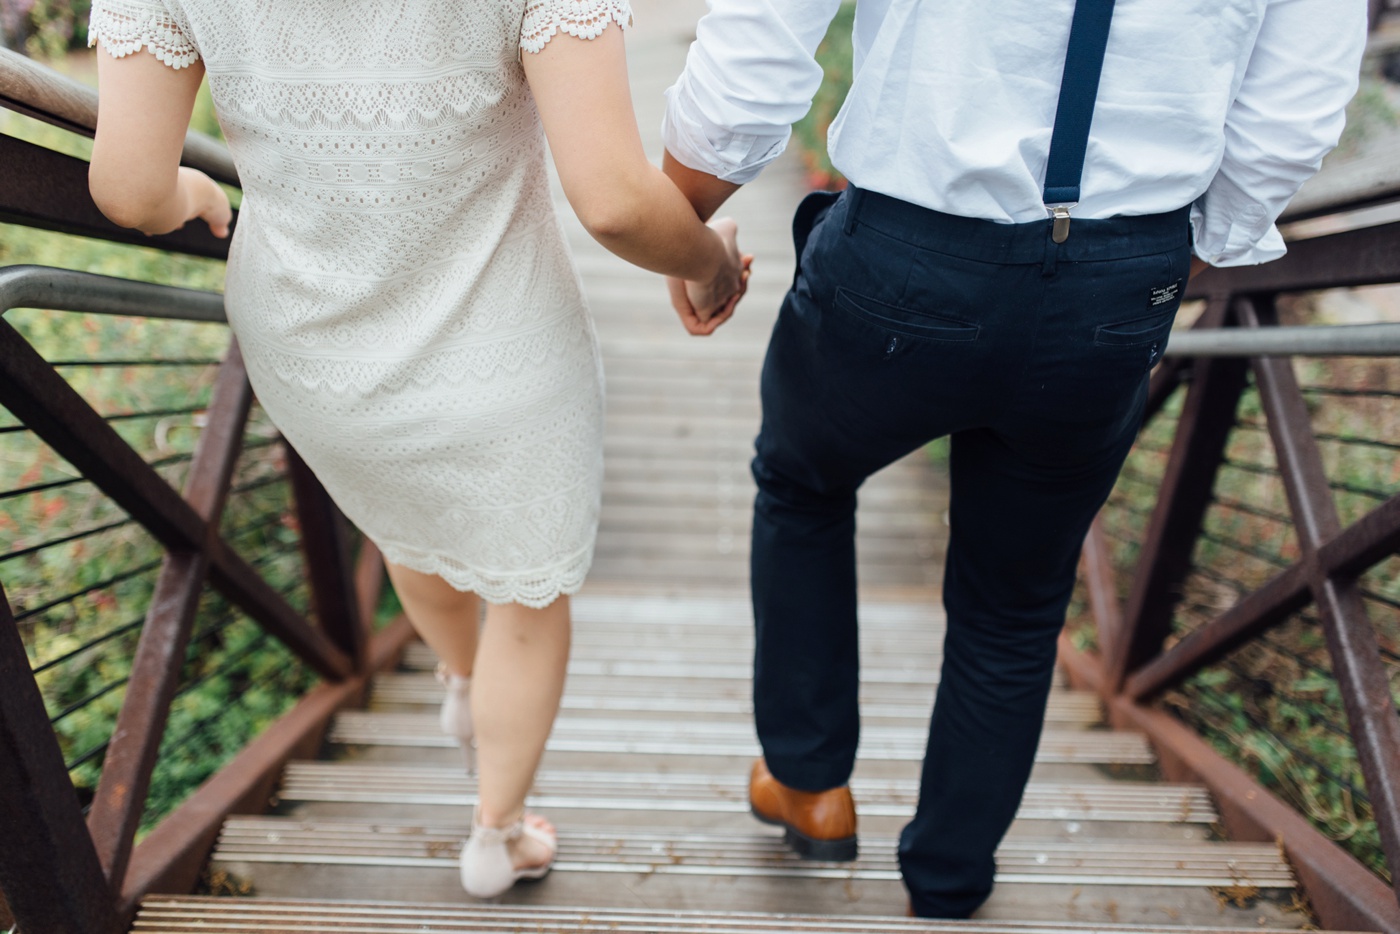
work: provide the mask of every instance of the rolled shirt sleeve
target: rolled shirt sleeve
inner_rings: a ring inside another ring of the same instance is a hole
[[[792,125],[807,113],[824,74],[813,56],[839,6],[840,0],[710,0],[708,14],[700,20],[684,71],[677,83],[666,92],[668,102],[662,130],[666,150],[687,166],[739,185],[750,181],[786,148]]]
[[[1303,183],[1317,171],[1324,156],[1337,144],[1345,122],[1345,107],[1357,89],[1359,66],[1367,35],[1367,9],[1363,0],[1271,0],[1242,80],[1225,118],[1226,142],[1221,165],[1203,196],[1192,207],[1196,254],[1217,266],[1258,264],[1281,257],[1287,250],[1274,223]]]

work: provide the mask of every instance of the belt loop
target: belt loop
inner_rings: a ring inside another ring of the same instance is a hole
[[[849,186],[845,191],[846,213],[843,229],[844,234],[848,236],[852,234],[858,218],[858,211],[864,191],[854,186]]]

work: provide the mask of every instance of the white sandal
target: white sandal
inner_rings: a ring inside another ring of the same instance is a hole
[[[460,856],[460,871],[462,887],[471,896],[482,899],[493,899],[508,891],[516,882],[542,880],[551,870],[557,850],[557,839],[555,835],[526,822],[524,815],[508,827],[498,828],[481,826],[474,814],[471,835],[463,845]],[[508,845],[523,836],[529,837],[546,846],[550,852],[549,860],[540,866],[517,869],[513,864]]]
[[[457,675],[450,672],[444,663],[438,663],[435,677],[447,690],[440,712],[440,729],[444,734],[455,737],[462,748],[469,774],[474,773],[476,769],[473,723],[470,704],[470,692],[471,678]]]

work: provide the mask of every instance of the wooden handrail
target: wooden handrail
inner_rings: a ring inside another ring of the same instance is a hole
[[[98,108],[98,95],[96,91],[15,52],[0,48],[0,107],[11,109],[78,134],[91,137],[95,133]],[[239,177],[228,150],[220,141],[191,129],[187,135],[181,164],[203,171],[218,181],[238,187]]]

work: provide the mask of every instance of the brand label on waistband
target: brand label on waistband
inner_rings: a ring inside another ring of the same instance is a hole
[[[1180,291],[1181,280],[1179,279],[1168,285],[1152,288],[1149,293],[1149,308],[1155,309],[1173,302],[1177,299]]]

